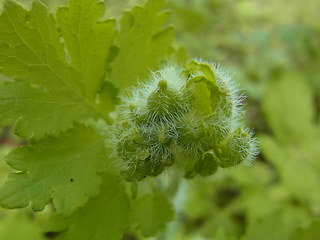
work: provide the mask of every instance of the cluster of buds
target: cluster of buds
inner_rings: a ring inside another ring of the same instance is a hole
[[[228,75],[223,72],[220,68],[213,64],[203,62],[191,61],[183,68],[169,65],[151,74],[149,80],[132,89],[127,96],[122,96],[118,111],[116,122],[109,133],[109,140],[118,158],[122,159],[123,165],[122,173],[127,181],[139,181],[149,176],[156,176],[169,168],[175,167],[182,170],[186,178],[192,178],[198,175],[205,177],[212,175],[220,168],[227,168],[243,163],[251,164],[257,153],[256,142],[251,133],[244,125],[243,119],[244,113],[242,106],[243,97],[236,88]]]

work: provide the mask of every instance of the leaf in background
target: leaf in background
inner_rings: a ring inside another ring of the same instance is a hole
[[[289,238],[289,240],[311,240],[320,239],[320,222],[318,221],[314,221],[309,227],[305,229],[297,228],[294,232]]]
[[[120,31],[117,37],[117,41],[120,48],[119,54],[113,64],[113,68],[110,77],[110,81],[120,88],[124,88],[132,85],[146,77],[151,69],[156,69],[163,58],[168,57],[173,50],[171,46],[174,38],[174,32],[172,27],[162,28],[168,18],[168,12],[159,12],[163,5],[163,0],[150,0],[142,7],[136,6],[130,11],[125,11],[122,16],[120,24]]]
[[[62,134],[57,138],[45,138],[40,141],[32,142],[31,146],[23,146],[12,151],[6,158],[7,163],[20,172],[10,174],[9,179],[4,185],[0,192],[0,201],[1,205],[7,208],[13,208],[26,207],[30,202],[32,208],[36,211],[41,211],[51,199],[58,213],[67,216],[79,207],[85,205],[89,197],[96,197],[99,192],[99,187],[101,180],[97,173],[105,168],[106,162],[106,154],[104,144],[104,140],[95,130],[81,125],[77,125],[72,129]]]
[[[115,240],[121,238],[125,229],[129,226],[129,201],[125,191],[124,187],[121,183],[119,178],[107,173],[105,173],[103,177],[103,183],[101,187],[101,192],[98,198],[89,200],[85,207],[79,209],[69,217],[65,218],[58,216],[53,217],[47,229],[52,232],[61,232],[56,239],[59,240],[99,240],[106,239]]]
[[[266,157],[276,168],[280,175],[280,181],[293,196],[297,199],[308,202],[312,208],[317,209],[320,205],[320,178],[319,174],[320,170],[319,146],[320,142],[319,133],[314,123],[313,114],[312,96],[311,91],[306,82],[303,81],[303,77],[291,74],[280,79],[276,82],[270,83],[268,91],[264,99],[263,108],[269,124],[274,132],[275,138],[267,135],[260,136],[261,146],[262,152]]]
[[[261,148],[262,152],[266,157],[276,168],[280,176],[280,181],[285,187],[295,198],[305,202],[311,207],[317,209],[320,207],[320,166],[319,149],[320,141],[318,140],[311,145],[307,146],[284,146],[274,139],[268,136],[261,136],[259,138],[261,142]],[[305,143],[303,139],[301,143]]]
[[[0,123],[1,127],[15,123],[15,131],[19,136],[41,138],[47,134],[55,135],[71,126],[72,122],[90,117],[108,119],[107,113],[113,106],[113,101],[104,102],[105,108],[100,107],[97,99],[100,88],[103,84],[106,60],[113,37],[114,31],[114,20],[108,20],[101,22],[97,22],[99,18],[103,16],[103,5],[92,0],[70,1],[68,7],[61,8],[57,14],[58,21],[63,37],[59,35],[56,21],[52,15],[48,13],[46,7],[38,0],[34,0],[30,12],[11,1],[6,1],[3,12],[0,18],[0,73],[8,77],[13,77],[21,80],[1,83],[0,88],[0,112],[2,117]],[[65,51],[64,40],[68,53]],[[102,93],[108,94],[107,90]]]
[[[239,239],[244,240],[283,240],[287,239],[289,235],[292,231],[295,225],[291,224],[286,224],[283,219],[282,215],[278,213],[273,213],[268,216],[264,216],[264,217],[255,221],[254,223],[250,224],[245,235]]]
[[[276,81],[270,82],[266,93],[264,97],[262,107],[266,118],[273,132],[281,143],[288,144],[305,138],[309,138],[312,134],[312,122],[314,117],[312,101],[312,92],[308,85],[304,80],[304,77],[297,73],[293,72],[284,76]]]
[[[1,219],[0,224],[0,239],[5,240],[42,240],[46,239],[42,236],[42,233],[38,225],[28,216],[25,213],[15,214],[10,213],[10,214]]]
[[[133,209],[132,218],[133,223],[137,223],[140,229],[143,236],[148,237],[154,236],[164,229],[166,223],[173,220],[174,216],[174,212],[170,203],[163,194],[157,193],[151,195],[147,195],[133,201],[132,206]]]

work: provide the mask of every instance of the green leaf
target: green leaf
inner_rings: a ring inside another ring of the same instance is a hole
[[[261,144],[261,148],[262,152],[271,163],[276,167],[277,171],[280,175],[280,181],[290,193],[294,195],[296,199],[307,202],[310,207],[317,209],[320,207],[319,201],[320,197],[320,178],[319,174],[320,169],[319,146],[319,140],[314,140],[310,145],[304,145],[305,141],[310,141],[307,139],[303,139],[298,142],[298,144],[291,146],[282,145],[275,139],[265,135],[259,137]]]
[[[34,221],[32,221],[31,217],[28,217],[28,215],[24,213],[16,214],[12,214],[12,213],[8,215],[1,219],[0,226],[0,239],[7,240],[44,240],[44,238],[39,228]]]
[[[288,159],[288,152],[284,151],[283,147],[276,139],[269,135],[262,135],[258,137],[261,143],[261,149],[264,155],[268,160],[270,162],[276,166],[278,167],[282,166],[286,164],[286,161],[290,161],[291,163],[291,159]]]
[[[15,122],[15,133],[21,136],[27,136],[39,138],[45,134],[56,135],[58,130],[66,130],[74,120],[80,120],[86,117],[91,117],[90,111],[83,103],[80,99],[71,96],[66,92],[55,90],[48,91],[33,87],[29,84],[23,81],[16,81],[12,82],[0,82],[0,110],[1,114],[0,125],[5,126]]]
[[[11,151],[13,147],[7,144],[3,143],[2,142],[0,149],[0,187],[6,181],[7,177],[7,176],[11,171],[12,169],[6,164],[4,160],[3,160],[6,155]],[[4,138],[1,132],[2,139],[1,140]]]
[[[207,115],[212,114],[213,110],[210,101],[211,94],[210,90],[212,90],[208,85],[208,80],[202,76],[196,76],[189,81],[189,83],[188,88],[192,89],[192,93],[194,100],[193,106],[200,111],[202,114]]]
[[[279,175],[280,182],[286,191],[296,199],[308,204],[312,209],[318,209],[320,206],[319,202],[320,196],[320,178],[318,174],[320,170],[319,153],[319,134],[314,123],[314,111],[312,103],[313,96],[309,87],[302,76],[290,74],[283,77],[278,81],[271,83],[263,102],[263,108],[269,124],[274,133],[275,137],[271,137],[266,135],[260,136],[261,146],[262,153],[275,167]]]
[[[320,239],[320,222],[318,221],[314,221],[309,227],[305,229],[297,228],[294,232],[289,238],[289,240],[311,240]]]
[[[49,231],[54,232],[62,231],[56,240],[97,240],[108,239],[113,240],[120,239],[123,234],[125,228],[127,228],[129,224],[129,220],[128,215],[130,210],[129,207],[129,202],[123,185],[118,177],[105,173],[103,177],[103,183],[101,187],[101,192],[98,198],[89,200],[86,206],[77,210],[73,215],[65,219],[60,216],[56,216],[52,218],[49,226],[47,227]]]
[[[106,155],[103,138],[94,130],[81,125],[77,125],[72,129],[62,134],[57,138],[45,138],[40,141],[31,142],[31,146],[23,146],[12,151],[6,158],[7,163],[20,172],[10,174],[9,179],[4,185],[0,192],[0,202],[3,207],[12,208],[26,207],[30,203],[34,211],[41,211],[45,206],[52,199],[57,212],[65,216],[69,215],[76,209],[81,206],[85,205],[89,197],[96,197],[99,193],[100,177],[97,173],[105,168],[106,160]]]
[[[0,18],[0,73],[10,78],[20,79],[20,81],[7,82],[0,85],[0,112],[2,116],[0,123],[1,127],[15,123],[15,132],[22,137],[30,137],[41,138],[47,134],[55,135],[71,126],[73,121],[89,118],[102,118],[108,120],[108,112],[113,106],[112,98],[100,97],[98,93],[110,94],[110,91],[100,91],[100,87],[104,84],[103,79],[105,71],[106,60],[113,37],[114,31],[114,21],[110,20],[98,22],[99,18],[103,15],[103,6],[92,0],[70,1],[68,7],[61,8],[57,13],[59,26],[62,34],[62,39],[57,28],[57,23],[53,15],[49,14],[46,7],[39,0],[35,0],[30,11],[24,9],[12,1],[6,1],[3,12]],[[99,99],[108,100],[100,103]],[[100,106],[103,102],[104,108]]]
[[[120,24],[120,31],[117,40],[120,50],[119,54],[113,64],[113,68],[111,73],[110,80],[118,87],[124,88],[133,85],[139,80],[143,80],[148,74],[150,70],[157,69],[160,61],[164,58],[169,56],[173,51],[171,46],[174,38],[174,32],[172,27],[162,28],[168,18],[168,12],[159,12],[163,5],[163,0],[149,0],[144,7],[136,6],[130,11],[125,11],[122,16]]]
[[[72,60],[72,65],[81,73],[87,96],[94,99],[101,86],[106,63],[105,62],[108,56],[110,46],[113,40],[115,20],[111,19],[99,22],[96,21],[103,16],[105,11],[104,2],[96,2],[96,0],[68,0],[68,7],[61,7],[57,12],[57,21],[60,28],[68,50],[68,52]]]
[[[163,194],[157,193],[152,195],[147,195],[141,198],[134,200],[132,204],[133,211],[132,215],[132,219],[133,223],[137,223],[142,233],[145,237],[149,237],[157,235],[165,227],[165,223],[173,220],[174,216],[174,212],[170,203]]]
[[[283,143],[287,144],[305,138],[309,138],[312,134],[312,122],[314,117],[313,115],[312,94],[311,90],[303,77],[296,73],[291,73],[284,76],[277,81],[271,82],[264,97],[262,107],[268,122],[275,136]]]
[[[282,215],[278,213],[273,213],[260,219],[256,219],[255,221],[250,224],[245,235],[240,239],[243,240],[271,240],[269,239],[276,240],[284,240],[288,238],[288,236],[292,231],[295,226],[293,225],[295,224],[287,224],[285,223]]]

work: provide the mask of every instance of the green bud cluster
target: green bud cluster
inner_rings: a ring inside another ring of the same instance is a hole
[[[111,129],[111,145],[116,152],[117,157],[123,160],[124,165],[122,173],[127,181],[139,181],[148,176],[157,176],[166,169],[175,166],[183,171],[186,178],[192,178],[198,175],[205,177],[214,174],[220,168],[232,167],[241,163],[252,163],[257,153],[256,142],[251,133],[244,125],[242,104],[243,96],[239,95],[238,91],[230,79],[220,68],[213,64],[202,62],[193,61],[188,63],[184,69],[176,66],[167,66],[160,70],[152,73],[147,83],[139,83],[139,86],[131,90],[127,96],[122,96],[115,125]]]

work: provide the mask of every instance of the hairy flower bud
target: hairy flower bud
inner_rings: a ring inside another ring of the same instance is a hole
[[[234,166],[243,162],[252,162],[257,153],[255,140],[243,124],[241,102],[243,98],[235,87],[228,76],[215,65],[208,63],[192,61],[183,69],[176,66],[167,66],[160,70],[151,74],[149,81],[143,84],[141,83],[129,93],[129,97],[121,97],[121,104],[118,109],[118,119],[113,131],[112,144],[118,156],[125,164],[123,175],[127,181],[139,181],[148,176],[156,176],[177,162],[177,166],[185,172],[185,177],[192,178],[197,175],[205,177],[214,174],[219,167],[224,168]]]

